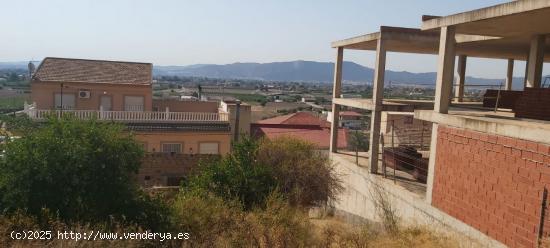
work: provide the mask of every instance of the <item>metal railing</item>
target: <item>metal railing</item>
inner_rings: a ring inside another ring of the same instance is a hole
[[[164,112],[142,111],[112,111],[90,110],[43,110],[37,109],[32,105],[26,105],[24,111],[31,119],[39,120],[43,120],[52,115],[58,117],[65,115],[71,115],[79,119],[90,119],[95,118],[99,120],[104,120],[126,122],[176,122],[199,123],[203,122],[207,123],[216,122],[229,122],[228,113],[222,112]]]
[[[481,98],[481,99],[477,97],[459,96],[452,96],[451,99],[470,99],[479,100],[483,101],[483,99],[496,99],[495,101],[494,112],[497,112],[498,108],[499,101],[501,97],[501,91],[503,90],[503,86],[505,86],[501,83],[497,85],[491,84],[485,84],[487,85],[481,84],[465,84],[462,86],[467,87],[471,87],[476,88],[474,87],[489,88],[493,88],[497,87],[497,96],[495,97],[488,97],[486,96]],[[459,86],[458,85],[458,84],[454,84],[453,87]]]
[[[380,138],[381,150],[378,151],[381,156],[382,166],[382,173],[385,178],[392,177],[395,184],[397,178],[396,171],[398,170],[411,175],[416,180],[421,183],[426,183],[428,171],[428,167],[427,160],[423,158],[421,154],[417,152],[417,148],[423,149],[430,146],[424,147],[424,139],[430,140],[429,130],[423,128],[419,129],[407,129],[413,132],[399,135],[395,134],[397,129],[393,121],[391,121],[391,132],[385,136],[385,134],[381,133]],[[405,143],[397,142],[397,136],[407,136],[420,130],[420,136],[414,138]],[[387,167],[391,167],[394,175],[388,175]],[[389,139],[389,143],[385,141],[385,138]],[[415,140],[420,143],[415,143]]]

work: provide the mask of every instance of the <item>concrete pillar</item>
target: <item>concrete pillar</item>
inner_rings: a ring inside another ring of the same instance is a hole
[[[525,65],[524,80],[524,88],[523,86],[524,90],[527,86],[527,77],[528,73],[529,61],[529,54],[528,52],[527,57]]]
[[[369,164],[371,173],[378,173],[379,141],[380,137],[381,117],[382,104],[384,85],[385,68],[386,58],[386,50],[383,37],[380,37],[377,44],[376,57],[374,72],[373,89],[373,105],[374,107],[372,111],[370,130],[370,135]]]
[[[448,114],[449,105],[450,101],[449,100],[452,90],[455,55],[456,40],[455,39],[455,31],[454,27],[442,27],[440,35],[439,54],[438,67],[436,83],[436,94],[434,106],[434,111],[439,113]],[[437,132],[439,124],[433,122],[431,140],[427,183],[426,202],[431,204],[432,200],[433,184],[435,174],[437,141],[438,137]]]
[[[458,57],[457,74],[457,83],[455,89],[455,98],[457,102],[463,102],[464,92],[465,78],[466,74],[466,70],[467,56],[465,55],[461,55]]]
[[[432,132],[430,144],[430,153],[429,158],[428,173],[427,180],[426,201],[429,204],[433,203],[432,202],[432,197],[434,178],[435,176],[436,156],[437,136],[438,124],[433,122],[432,127]]]
[[[545,35],[536,35],[532,37],[531,42],[527,68],[526,86],[534,88],[540,88],[541,84],[543,64],[544,60]]]
[[[452,92],[452,88],[454,76],[455,52],[456,43],[455,36],[455,28],[451,26],[449,27],[441,27],[440,38],[439,51],[438,68],[436,82],[436,87],[434,107],[434,111],[445,114],[448,113],[450,102],[450,97]]]
[[[513,79],[514,63],[514,59],[508,59],[507,75],[506,79],[505,88],[507,90],[512,90]]]
[[[333,93],[333,98],[340,98],[341,94],[342,74],[343,53],[344,47],[338,47],[337,52],[337,56],[335,64],[334,74]],[[331,122],[331,127],[330,148],[330,152],[337,152],[338,136],[339,118],[340,106],[333,103],[332,106],[332,112],[333,114]]]

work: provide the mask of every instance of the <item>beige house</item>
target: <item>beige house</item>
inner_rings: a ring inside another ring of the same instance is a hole
[[[231,134],[231,127],[229,119],[229,113],[220,108],[220,102],[204,101],[191,101],[157,100],[152,98],[152,64],[146,63],[59,58],[48,57],[43,60],[32,77],[31,88],[32,104],[25,106],[25,113],[37,121],[43,120],[48,115],[72,114],[78,118],[86,119],[94,117],[100,120],[120,122],[124,124],[128,130],[134,133],[137,140],[143,144],[144,149],[148,152],[138,178],[143,185],[152,186],[177,185],[187,172],[197,161],[197,155],[222,155],[230,152]]]

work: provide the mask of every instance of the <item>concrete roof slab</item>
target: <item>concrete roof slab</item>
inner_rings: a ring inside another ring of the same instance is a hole
[[[487,35],[511,37],[528,34],[539,33],[550,33],[550,25],[548,25],[548,16],[550,16],[550,0],[521,0],[497,5],[489,7],[442,17],[429,19],[422,23],[422,30],[431,30],[446,26],[455,26],[457,33],[468,34]]]

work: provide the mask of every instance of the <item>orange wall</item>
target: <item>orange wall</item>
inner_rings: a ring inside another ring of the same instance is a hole
[[[538,247],[538,235],[541,213],[541,206],[544,189],[550,188],[550,145],[546,144],[452,127],[439,124],[437,131],[437,144],[432,199],[432,205],[510,247]],[[543,224],[544,237],[548,237],[550,228],[549,214],[545,214]],[[544,208],[548,209],[547,202]]]
[[[161,152],[161,143],[183,143],[183,154],[190,154],[190,147],[195,155],[199,153],[199,142],[219,142],[219,155],[227,154],[230,150],[230,132],[154,132],[135,132],[134,134],[137,141],[142,142],[146,144],[146,150],[149,152]]]
[[[144,96],[144,111],[152,111],[152,85],[135,85],[92,83],[70,83],[64,82],[63,94],[70,93],[75,94],[75,109],[80,110],[99,110],[100,100],[100,96],[107,95],[112,97],[112,103],[113,111],[120,111],[124,110],[124,96]],[[54,82],[31,82],[31,98],[32,102],[36,102],[38,109],[54,109],[55,93],[61,93],[60,83]],[[91,94],[90,98],[84,99],[78,97],[78,93],[80,89],[90,91]]]

